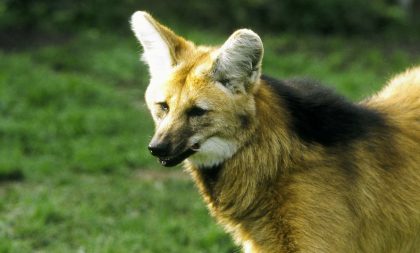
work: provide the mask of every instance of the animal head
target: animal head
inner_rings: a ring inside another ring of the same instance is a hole
[[[155,133],[149,145],[149,149],[154,156],[158,157],[163,166],[175,166],[186,159],[199,167],[209,167],[217,165],[232,156],[245,142],[246,136],[253,124],[255,113],[254,95],[259,85],[263,52],[263,45],[259,36],[251,30],[245,29],[237,30],[219,47],[197,46],[193,43],[177,35],[172,31],[158,22],[146,12],[138,11],[132,15],[131,20],[132,29],[143,48],[142,60],[149,66],[150,80],[145,96],[146,102],[156,125]]]

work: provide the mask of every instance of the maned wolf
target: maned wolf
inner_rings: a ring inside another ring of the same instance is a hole
[[[134,32],[144,49],[143,59],[150,68],[151,79],[146,94],[146,101],[156,124],[156,131],[149,145],[150,152],[165,166],[173,166],[183,162],[185,167],[191,174],[212,214],[248,253],[313,252],[414,252],[420,252],[420,68],[411,69],[391,80],[385,89],[369,99],[359,103],[352,103],[328,89],[308,81],[296,80],[280,81],[261,75],[263,45],[259,36],[250,30],[244,29],[235,31],[221,47],[196,46],[157,22],[148,13],[138,11],[132,16],[131,23]]]

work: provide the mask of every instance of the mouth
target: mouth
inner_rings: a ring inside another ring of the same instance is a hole
[[[190,156],[197,152],[199,148],[199,144],[195,144],[190,148],[178,154],[172,156],[162,157],[158,157],[159,161],[161,165],[167,167],[171,167],[175,166],[179,164]]]

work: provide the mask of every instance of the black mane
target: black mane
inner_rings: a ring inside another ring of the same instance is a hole
[[[262,78],[276,93],[287,108],[291,116],[292,129],[298,137],[307,142],[312,143],[318,143],[327,146],[331,146],[346,143],[353,140],[365,137],[374,129],[383,129],[385,122],[382,116],[379,112],[360,106],[349,101],[345,98],[337,94],[331,89],[324,87],[313,81],[296,79],[292,80],[280,81],[263,75]]]

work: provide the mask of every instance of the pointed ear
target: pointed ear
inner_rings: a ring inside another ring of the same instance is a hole
[[[158,78],[167,75],[175,65],[176,65],[191,51],[194,46],[191,42],[187,41],[156,21],[148,12],[138,11],[131,16],[131,27],[135,34],[135,35],[143,47],[144,51],[142,58],[149,67],[151,78]]]
[[[243,92],[247,91],[259,80],[261,73],[261,66],[263,55],[263,44],[259,36],[251,30],[245,29],[240,29],[233,33],[225,43],[221,47],[218,52],[213,71],[215,79],[234,92],[242,91]]]

